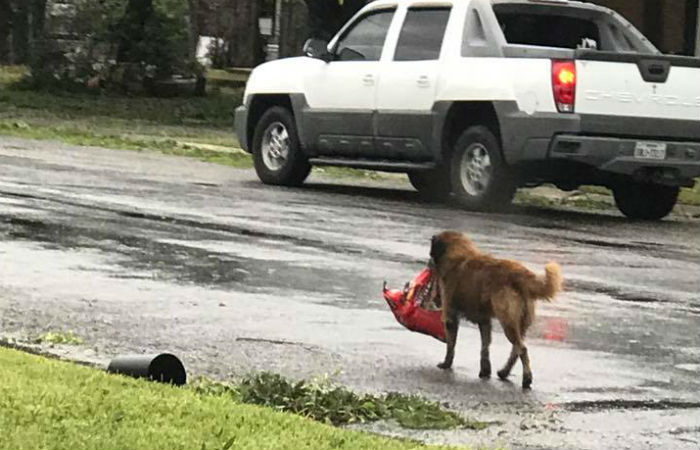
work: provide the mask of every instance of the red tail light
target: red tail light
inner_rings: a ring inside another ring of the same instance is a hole
[[[552,62],[552,78],[554,98],[558,111],[562,113],[573,113],[575,105],[576,83],[577,82],[575,62],[570,60],[556,60]]]

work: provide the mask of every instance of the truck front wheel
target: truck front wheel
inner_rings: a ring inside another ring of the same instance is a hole
[[[640,183],[631,181],[620,185],[613,188],[614,197],[618,209],[627,217],[631,219],[650,220],[659,220],[667,216],[673,209],[676,204],[680,190],[680,187],[669,186],[650,183]]]
[[[293,115],[286,109],[282,107],[273,107],[265,112],[257,124],[254,133],[252,149],[255,170],[261,181],[266,184],[289,186],[297,186],[302,184],[309,175],[311,168],[306,157],[302,152]]]
[[[485,126],[473,126],[464,131],[455,144],[451,160],[450,176],[452,189],[458,201],[464,206],[470,209],[481,210],[499,210],[511,203],[516,190],[516,185],[513,177],[502,158],[498,141],[492,132]]]

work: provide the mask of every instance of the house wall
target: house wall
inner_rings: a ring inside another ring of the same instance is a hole
[[[593,0],[593,2],[611,8],[624,16],[638,28],[664,53],[693,53],[693,28],[697,28],[697,0]],[[691,28],[689,33],[687,28]]]
[[[591,0],[595,3],[612,8],[624,16],[638,28],[664,53],[693,54],[700,55],[700,40],[698,0]],[[293,56],[299,54],[304,41],[308,35],[309,22],[307,9],[304,0],[278,0],[280,7],[277,20],[280,35],[279,46],[280,56]],[[225,12],[241,0],[198,0],[208,7],[201,8],[200,25],[200,34],[211,35],[220,35],[222,28],[230,27],[232,23]]]

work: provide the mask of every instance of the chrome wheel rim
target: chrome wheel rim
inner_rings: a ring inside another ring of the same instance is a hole
[[[482,143],[473,143],[464,153],[461,163],[461,181],[464,188],[467,193],[472,196],[480,196],[485,192],[489,185],[492,173],[492,166],[488,150]]]
[[[264,165],[271,171],[277,171],[281,170],[288,160],[290,149],[290,141],[289,134],[285,125],[280,122],[272,122],[266,129],[263,135],[262,144],[262,157]]]

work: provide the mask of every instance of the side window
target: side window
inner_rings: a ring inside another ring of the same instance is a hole
[[[335,59],[339,61],[379,61],[381,56],[387,34],[395,11],[392,9],[372,12],[360,19],[341,37],[335,51]]]
[[[396,61],[409,61],[434,60],[439,58],[440,53],[451,8],[410,8],[408,12],[400,34],[394,59]]]

